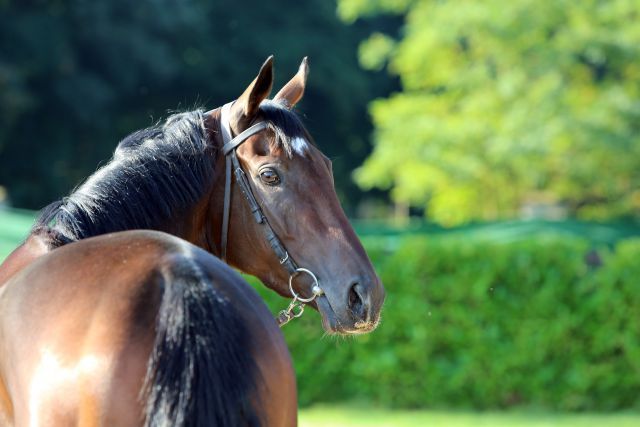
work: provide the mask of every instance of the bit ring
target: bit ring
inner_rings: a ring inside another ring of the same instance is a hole
[[[319,281],[313,272],[305,268],[300,268],[296,269],[294,274],[289,276],[289,288],[291,293],[294,298],[299,301],[304,303],[308,303],[314,300],[318,296],[322,295],[323,292],[319,285]],[[295,292],[293,288],[293,278],[299,274],[297,273],[305,273],[309,275],[313,279],[314,283],[312,289],[313,295],[308,298],[304,298]]]

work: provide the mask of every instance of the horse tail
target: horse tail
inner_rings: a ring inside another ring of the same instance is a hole
[[[260,425],[260,418],[256,413],[251,398],[255,396],[257,372],[256,362],[252,359],[248,328],[231,302],[216,290],[201,263],[191,257],[180,255],[172,258],[169,267],[164,269],[160,274],[164,288],[156,323],[156,337],[148,365],[142,396],[146,399],[145,416],[145,427],[180,427]]]

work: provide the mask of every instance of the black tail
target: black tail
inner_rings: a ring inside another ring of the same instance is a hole
[[[251,355],[248,326],[243,322],[231,302],[218,294],[196,261],[189,258],[177,257],[167,272],[163,272],[164,291],[157,319],[155,343],[148,366],[143,392],[146,397],[145,426],[151,427],[250,426],[260,425],[259,417],[250,400],[256,389],[257,367]]]

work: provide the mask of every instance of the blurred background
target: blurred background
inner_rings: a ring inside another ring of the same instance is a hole
[[[318,315],[310,312],[284,329],[298,373],[302,425],[585,426],[640,426],[640,0],[511,0],[336,0],[285,1],[125,0],[0,0],[0,261],[25,237],[37,209],[64,196],[108,159],[119,141],[133,131],[153,124],[175,111],[217,107],[239,96],[267,56],[275,54],[277,89],[294,74],[302,57],[309,56],[311,68],[306,94],[298,109],[319,147],[333,160],[337,191],[386,286],[388,295],[381,326],[369,336],[345,339],[323,336]],[[275,312],[288,303],[257,286]]]

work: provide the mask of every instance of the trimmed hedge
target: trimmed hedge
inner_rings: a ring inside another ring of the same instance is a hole
[[[488,409],[525,406],[556,410],[603,410],[640,409],[640,239],[622,241],[612,250],[600,249],[601,267],[588,266],[585,257],[590,248],[586,240],[540,236],[526,241],[506,242],[458,238],[432,238],[424,236],[393,241],[371,239],[364,241],[388,292],[382,323],[374,333],[356,338],[324,337],[317,314],[310,311],[284,328],[297,370],[301,405],[322,402],[365,401],[392,407],[414,408],[441,407]],[[286,306],[286,300],[261,290],[274,312]]]

